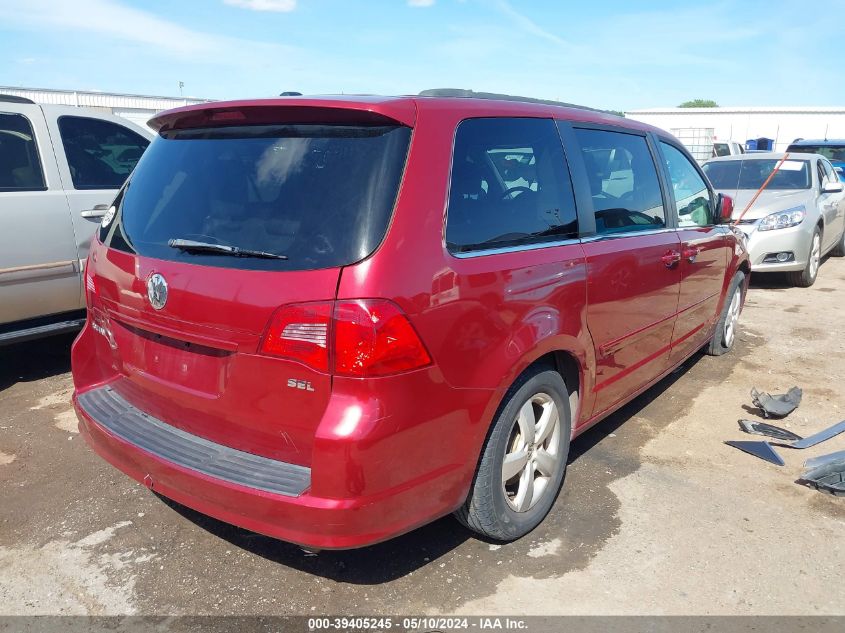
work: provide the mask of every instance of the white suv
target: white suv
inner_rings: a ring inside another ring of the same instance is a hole
[[[153,133],[126,120],[103,112],[67,106],[40,105],[19,97],[0,95],[0,345],[67,331],[80,327],[84,321],[85,309],[82,270],[92,235],[116,194],[150,142]]]

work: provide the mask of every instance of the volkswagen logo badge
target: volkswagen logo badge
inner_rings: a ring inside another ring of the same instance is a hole
[[[168,297],[168,286],[164,277],[158,273],[154,273],[149,278],[147,284],[147,295],[150,303],[154,309],[161,310],[166,304]]]

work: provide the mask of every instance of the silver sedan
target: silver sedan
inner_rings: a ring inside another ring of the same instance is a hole
[[[703,168],[717,191],[734,198],[734,219],[746,237],[753,272],[786,272],[794,286],[809,287],[815,282],[822,257],[830,251],[837,256],[845,256],[845,193],[834,169],[827,159],[819,155],[791,153],[783,163],[784,153],[757,153],[715,158],[704,164]],[[761,192],[761,188],[779,164],[777,171]],[[755,201],[748,206],[760,191]]]

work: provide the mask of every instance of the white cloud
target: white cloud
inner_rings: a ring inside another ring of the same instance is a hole
[[[500,12],[510,19],[523,31],[529,34],[549,41],[566,48],[574,48],[573,44],[554,34],[543,28],[525,15],[518,12],[505,0],[500,0],[496,3]]]
[[[420,7],[418,8],[430,7],[435,4],[435,0],[407,0],[408,6],[413,7]]]
[[[114,0],[76,0],[72,3],[61,0],[30,0],[26,3],[18,3],[11,0],[0,0],[0,22],[6,26],[16,26],[40,32],[46,29],[63,33],[94,34],[116,46],[137,45],[145,46],[146,53],[164,55],[186,61],[234,65],[266,59],[270,56],[292,56],[298,49],[282,44],[263,42],[225,36],[194,30],[146,11],[127,6]]]
[[[296,8],[297,0],[224,0],[225,4],[238,7],[256,11],[287,12],[291,12]]]

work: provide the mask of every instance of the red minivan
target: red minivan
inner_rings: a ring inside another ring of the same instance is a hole
[[[553,505],[563,481],[571,439],[652,385],[701,348],[720,355],[732,347],[750,273],[742,241],[729,227],[731,199],[716,195],[694,160],[675,138],[656,128],[592,110],[505,99],[426,97],[276,98],[206,104],[162,112],[151,121],[157,136],[115,200],[94,240],[85,273],[88,320],[73,348],[74,402],[85,440],[107,461],[156,492],[218,519],[310,548],[353,548],[384,540],[453,512],[464,525],[492,539],[515,540],[539,524]]]

